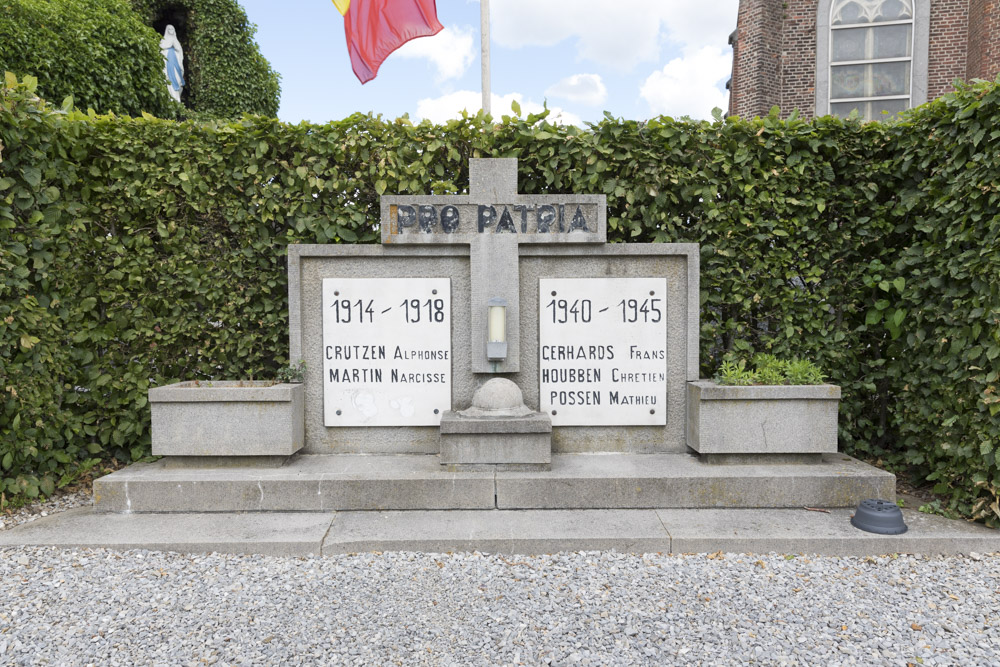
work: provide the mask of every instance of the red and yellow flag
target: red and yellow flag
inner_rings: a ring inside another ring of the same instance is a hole
[[[375,77],[382,62],[394,51],[412,39],[436,34],[444,28],[436,18],[436,0],[333,0],[334,5],[344,17],[346,39],[353,70],[363,84]]]

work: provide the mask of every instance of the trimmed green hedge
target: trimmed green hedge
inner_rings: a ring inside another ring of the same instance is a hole
[[[188,108],[202,115],[215,118],[234,118],[246,113],[277,117],[280,94],[280,78],[260,52],[254,38],[257,29],[236,0],[131,0],[131,4],[148,25],[156,25],[167,14],[181,14],[183,25],[177,26],[184,48],[186,85],[183,98]]]
[[[38,94],[56,104],[71,95],[77,107],[133,116],[149,113],[161,118],[235,118],[245,113],[276,117],[280,98],[280,78],[263,56],[253,39],[256,29],[236,0],[23,0],[0,0],[0,70],[38,78]],[[172,101],[168,94],[159,42],[163,32],[152,29],[165,21],[175,21],[184,46],[185,86],[183,94],[184,106]]]
[[[898,202],[894,217],[899,244],[886,250],[886,261],[899,284],[879,295],[890,304],[884,308],[882,322],[893,313],[905,318],[898,335],[885,346],[887,399],[893,448],[884,455],[913,465],[950,500],[950,507],[977,518],[988,517],[995,526],[1000,515],[997,451],[1000,446],[1000,398],[997,393],[1000,370],[1000,138],[1000,84],[975,86],[916,111],[897,135],[895,165],[900,175]]]
[[[158,38],[140,19],[126,0],[0,0],[0,71],[11,71],[20,76],[33,75],[39,80],[38,93],[56,104],[71,95],[79,108],[139,116],[144,111],[160,117],[175,117],[180,107],[171,100],[166,87]]]
[[[764,352],[813,360],[843,391],[840,426],[843,450],[934,481],[951,511],[996,523],[1000,472],[995,461],[1000,302],[996,277],[1000,272],[1000,160],[995,149],[1000,123],[1000,85],[976,84],[885,124],[823,118],[810,122],[769,118],[710,122],[606,120],[585,130],[549,126],[535,117],[489,122],[479,116],[434,126],[361,115],[319,126],[248,117],[232,124],[99,117],[44,109],[23,86],[5,92],[0,113],[0,392],[0,490],[9,498],[44,492],[90,457],[138,458],[149,452],[148,385],[183,378],[242,378],[270,374],[287,360],[285,245],[291,243],[376,243],[380,193],[459,193],[467,188],[470,156],[518,156],[520,189],[524,193],[604,192],[608,197],[609,238],[619,242],[698,242],[702,248],[702,375],[711,376],[725,352]]]

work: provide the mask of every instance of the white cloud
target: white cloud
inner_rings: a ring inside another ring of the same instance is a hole
[[[474,114],[482,108],[482,92],[467,90],[461,90],[435,98],[426,98],[418,101],[416,116],[427,119],[435,123],[442,123],[454,118],[459,118],[463,109]],[[543,110],[543,105],[529,100],[524,100],[521,93],[511,93],[502,96],[495,94],[491,94],[491,112],[496,119],[503,115],[513,115],[511,107],[512,101],[517,101],[521,108],[522,117],[532,113],[537,113]],[[552,123],[582,126],[583,122],[580,117],[557,107],[549,107],[551,112],[546,120]]]
[[[569,100],[569,101],[592,106],[602,104],[607,96],[607,90],[600,76],[596,74],[575,74],[561,80],[547,89],[545,95],[560,98]]]
[[[725,47],[728,35],[736,25],[727,21],[719,21],[720,17],[735,17],[739,0],[715,0],[709,3],[692,0],[564,0],[493,0],[491,4],[491,30],[493,41],[502,46],[516,48],[527,46],[552,46],[566,39],[575,38],[578,59],[602,63],[626,71],[641,62],[655,61],[659,58],[662,33],[672,42],[686,51],[712,45]]]
[[[473,28],[469,27],[447,26],[436,35],[411,40],[398,49],[394,54],[404,58],[427,59],[436,67],[438,80],[458,79],[463,75],[476,57]]]
[[[707,46],[667,62],[662,69],[654,71],[640,87],[640,96],[646,100],[654,114],[663,114],[676,117],[686,115],[696,118],[710,118],[712,109],[717,106],[725,111],[728,100],[728,93],[721,84],[731,75],[732,55],[721,47]]]

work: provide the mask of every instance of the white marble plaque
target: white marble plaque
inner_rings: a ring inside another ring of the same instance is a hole
[[[325,426],[439,426],[443,412],[451,408],[451,341],[450,278],[323,279],[323,344],[324,420]]]
[[[553,426],[580,425],[666,425],[666,278],[588,278],[584,279],[539,279],[539,363],[540,409],[551,416]]]

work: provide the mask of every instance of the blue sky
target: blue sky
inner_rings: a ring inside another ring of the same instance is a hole
[[[492,115],[510,114],[511,100],[516,99],[525,113],[538,110],[545,101],[565,122],[598,121],[606,110],[618,117],[641,120],[659,114],[708,118],[714,106],[725,108],[729,96],[723,87],[730,74],[732,53],[726,38],[735,27],[738,0],[491,0]],[[479,0],[437,0],[437,16],[446,29],[435,36],[413,40],[386,60],[375,79],[362,86],[352,72],[346,48],[342,18],[330,0],[239,0],[258,29],[256,39],[265,57],[283,77],[279,117],[286,122],[338,120],[358,111],[379,113],[391,119],[406,114],[439,122],[458,115],[461,108],[477,111],[480,106]]]

